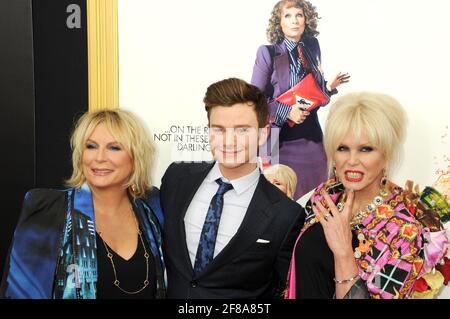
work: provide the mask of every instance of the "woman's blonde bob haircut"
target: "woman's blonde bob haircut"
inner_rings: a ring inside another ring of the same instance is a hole
[[[286,186],[288,190],[291,197],[294,196],[297,184],[297,176],[294,170],[288,166],[281,164],[276,164],[269,167],[263,171],[264,176],[269,180],[271,179],[275,179]]]
[[[132,159],[133,165],[133,169],[128,181],[124,187],[130,190],[130,194],[135,198],[144,197],[145,193],[152,188],[151,177],[155,149],[154,144],[146,127],[138,117],[131,112],[117,109],[118,110],[102,110],[90,113],[85,113],[77,122],[71,139],[73,174],[66,183],[69,187],[79,188],[87,181],[83,173],[82,156],[86,147],[86,143],[96,127],[100,124],[104,124],[114,138],[124,149]]]
[[[328,173],[330,177],[333,176],[333,158],[340,144],[350,129],[358,140],[364,134],[373,146],[382,152],[386,162],[385,173],[388,177],[393,168],[400,162],[402,150],[402,146],[405,134],[407,120],[405,111],[398,101],[389,95],[372,92],[357,92],[344,95],[338,99],[331,107],[326,121],[324,139],[324,146],[328,161]]]

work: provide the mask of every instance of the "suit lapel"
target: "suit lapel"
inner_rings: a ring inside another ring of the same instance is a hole
[[[274,58],[274,72],[277,76],[277,81],[279,85],[280,92],[274,94],[280,95],[286,91],[290,88],[290,75],[289,56],[286,48],[284,44],[276,44],[275,47],[275,52],[276,54]]]
[[[176,198],[180,204],[177,210],[178,216],[176,216],[178,230],[175,234],[179,234],[179,238],[177,238],[177,242],[181,243],[181,248],[183,256],[183,260],[187,264],[182,268],[191,270],[190,276],[193,270],[187,246],[184,219],[188,208],[195,194],[211,169],[215,165],[213,164],[208,164],[196,169],[192,167],[189,173],[185,175],[180,179],[175,198]]]
[[[203,272],[206,273],[213,271],[219,268],[223,265],[231,261],[234,257],[239,255],[243,252],[257,240],[259,236],[270,224],[272,217],[270,210],[271,205],[273,204],[266,192],[266,181],[263,175],[261,175],[256,189],[243,220],[237,232],[230,241],[223,249],[213,260]]]

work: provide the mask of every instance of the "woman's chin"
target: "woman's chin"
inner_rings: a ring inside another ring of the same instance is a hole
[[[345,189],[352,189],[354,191],[360,191],[364,189],[365,187],[362,181],[358,182],[344,180],[343,183]]]

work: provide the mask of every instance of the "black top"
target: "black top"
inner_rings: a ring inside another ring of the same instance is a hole
[[[146,240],[143,237],[146,250],[149,255],[149,285],[138,294],[127,294],[114,285],[115,278],[111,262],[107,256],[107,252],[99,234],[97,233],[96,238],[98,269],[97,292],[97,299],[151,299],[155,298],[156,288],[156,274],[154,257]],[[117,275],[117,278],[120,282],[120,287],[128,291],[136,291],[143,287],[146,276],[146,263],[144,255],[144,250],[140,239],[138,236],[138,245],[135,253],[128,261],[124,259],[115,252],[108,246],[109,252],[113,254],[113,260]]]
[[[335,285],[334,278],[335,276],[333,252],[329,248],[321,224],[317,223],[306,230],[297,244],[295,252],[296,280],[296,299],[308,298],[313,299],[332,299],[335,293]],[[359,244],[354,232],[353,234],[352,243],[354,249]]]

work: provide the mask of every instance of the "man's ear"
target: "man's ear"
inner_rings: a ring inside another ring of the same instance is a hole
[[[260,128],[259,127],[258,138],[258,145],[261,146],[267,141],[269,135],[269,131],[270,129],[269,125],[264,126],[266,127]]]

